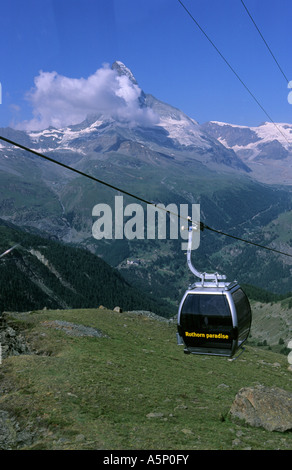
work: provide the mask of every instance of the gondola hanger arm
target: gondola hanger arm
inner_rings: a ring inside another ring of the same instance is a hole
[[[196,222],[192,222],[188,228],[188,239],[187,256],[187,260],[188,266],[191,272],[197,277],[201,279],[202,285],[206,285],[204,280],[209,280],[218,287],[220,280],[226,280],[226,276],[218,273],[217,272],[213,273],[209,273],[201,272],[196,269],[192,263],[192,256],[191,258],[192,250],[192,239],[193,231],[202,230],[201,226],[203,224]]]

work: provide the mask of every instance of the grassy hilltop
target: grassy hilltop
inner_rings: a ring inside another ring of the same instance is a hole
[[[48,310],[10,315],[12,328],[21,330],[30,345],[31,354],[11,356],[3,360],[0,370],[0,408],[14,417],[21,429],[30,429],[34,436],[32,442],[22,445],[26,449],[162,449],[166,450],[203,449],[292,449],[292,433],[267,432],[263,429],[250,427],[241,422],[232,422],[228,413],[237,392],[243,387],[261,384],[268,387],[281,387],[289,392],[292,384],[292,375],[288,368],[287,356],[248,345],[245,352],[236,360],[232,362],[225,358],[185,355],[182,348],[177,346],[175,336],[176,324],[165,320],[131,312],[119,313],[105,309],[69,310]],[[104,336],[77,336],[75,331],[84,332],[84,327],[97,328]]]

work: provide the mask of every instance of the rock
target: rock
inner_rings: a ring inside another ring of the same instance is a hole
[[[122,313],[122,309],[118,306],[117,306],[112,310],[119,313]]]
[[[160,418],[164,416],[164,414],[160,412],[153,412],[149,413],[145,416],[148,418]]]
[[[230,388],[229,387],[229,385],[222,383],[218,385],[217,388],[224,389]]]
[[[181,430],[181,432],[187,435],[191,435],[194,433],[189,429],[185,428]]]
[[[254,388],[242,388],[236,396],[230,410],[231,417],[242,419],[248,424],[254,427],[261,427],[269,431],[275,431],[284,432],[292,429],[292,393],[286,391],[279,388],[268,388],[263,386],[259,386]]]
[[[235,447],[241,445],[241,441],[238,439],[234,439],[232,442],[232,447]]]
[[[172,318],[170,318],[162,317],[150,311],[142,310],[133,310],[129,312],[129,313],[133,314],[147,318],[152,319],[159,321],[166,322],[170,324],[177,322]]]
[[[81,336],[102,337],[106,337],[106,335],[101,331],[95,328],[86,326],[81,324],[77,324],[65,321],[57,320],[53,321],[46,321],[42,324],[48,327],[52,327],[56,329],[64,331],[67,334],[71,336]]]
[[[23,446],[32,444],[36,435],[36,431],[32,430],[30,425],[26,426],[26,429],[21,429],[19,424],[14,417],[9,415],[7,411],[0,410],[0,450],[9,450],[18,449]]]
[[[13,422],[6,411],[0,410],[0,450],[6,450],[13,449],[11,448],[15,445],[16,439],[16,433],[15,426]]]
[[[16,331],[12,328],[9,326],[7,326],[5,330],[5,334],[7,338],[8,337],[9,339],[9,337],[12,338],[16,336]]]
[[[29,348],[24,337],[15,330],[10,326],[8,324],[5,319],[2,318],[0,329],[0,342],[1,346],[2,358],[3,359],[9,356],[16,355],[25,354],[29,354]]]

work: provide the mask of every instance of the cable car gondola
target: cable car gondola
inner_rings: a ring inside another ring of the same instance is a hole
[[[179,305],[177,324],[177,343],[185,346],[184,352],[188,354],[200,354],[232,357],[241,348],[248,337],[251,326],[251,310],[248,298],[237,282],[226,282],[226,276],[215,273],[201,273],[194,268],[191,261],[192,231],[196,228],[190,225],[187,255],[188,265],[192,273],[202,280],[188,287]]]

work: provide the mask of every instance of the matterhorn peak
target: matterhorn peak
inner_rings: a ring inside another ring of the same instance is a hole
[[[111,68],[117,72],[120,76],[124,75],[128,77],[131,82],[135,85],[139,85],[138,84],[134,76],[131,71],[128,67],[126,67],[124,63],[120,61],[116,61],[112,64]]]

